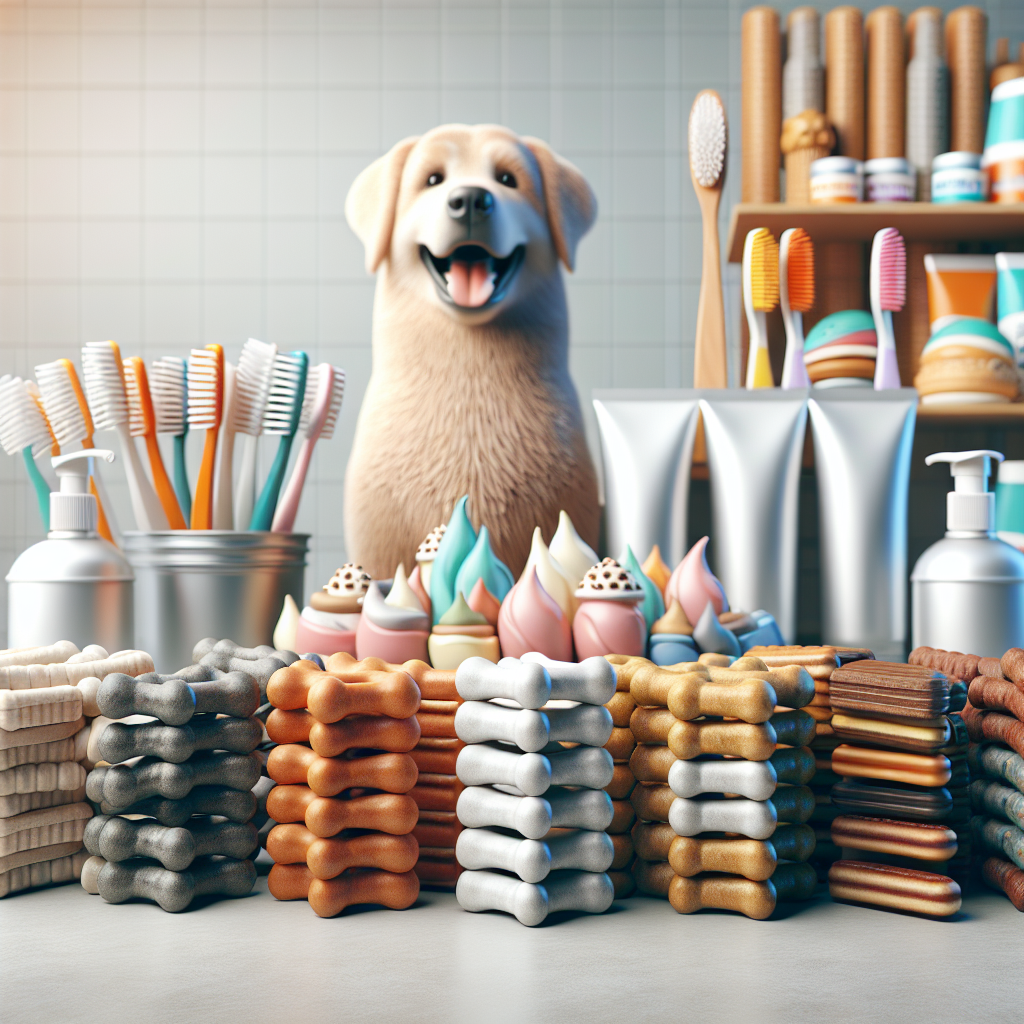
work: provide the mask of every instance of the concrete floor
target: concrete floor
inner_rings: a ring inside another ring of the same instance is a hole
[[[618,902],[602,917],[564,915],[532,930],[503,915],[463,913],[450,893],[424,892],[415,908],[401,913],[373,908],[322,921],[303,903],[278,903],[269,895],[263,875],[251,897],[213,903],[173,916],[146,902],[110,906],[75,884],[13,896],[0,901],[0,1022],[15,1024],[160,1024],[166,1022],[313,1024],[322,1021],[496,1022],[678,1020],[764,1022],[993,1022],[1021,1020],[1020,986],[1024,973],[1024,919],[1003,896],[985,891],[970,896],[958,918],[941,922],[832,903],[825,892],[774,921],[756,922],[722,912],[680,917],[664,902],[642,897]]]

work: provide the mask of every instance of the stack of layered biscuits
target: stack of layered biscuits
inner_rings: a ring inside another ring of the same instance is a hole
[[[605,747],[613,758],[613,775],[611,783],[605,789],[613,801],[613,820],[606,830],[611,837],[615,851],[613,863],[608,873],[614,885],[616,898],[629,897],[635,890],[632,868],[635,852],[633,839],[630,830],[635,817],[629,798],[636,784],[636,780],[629,762],[636,745],[630,726],[630,719],[637,705],[629,693],[629,681],[619,672],[618,665],[630,661],[628,657],[612,655],[607,658],[616,668],[616,693],[606,705],[612,717],[612,734]]]

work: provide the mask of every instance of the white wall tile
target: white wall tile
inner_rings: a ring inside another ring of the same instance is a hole
[[[61,156],[30,156],[26,166],[28,209],[29,216],[48,217],[62,217],[77,216],[79,212],[79,161],[77,157]]]
[[[199,217],[203,210],[204,170],[202,156],[161,155],[157,156],[148,155],[143,158],[143,206],[146,216],[158,217],[179,216]]]
[[[142,199],[142,158],[137,155],[126,155],[121,157],[103,156],[82,156],[79,161],[80,181],[80,211],[83,216],[137,216],[141,213]]]
[[[213,156],[205,158],[203,186],[204,212],[207,216],[221,217],[228,216],[262,216],[264,200],[264,175],[261,161],[246,157]]]
[[[80,94],[81,114],[81,144],[84,151],[109,151],[130,152],[137,151],[141,145],[142,131],[142,93],[123,90],[96,89],[84,91]]]
[[[235,88],[210,90],[205,93],[203,108],[203,137],[205,150],[222,153],[237,151],[258,152],[263,148],[265,140],[265,114],[263,97],[259,91]]]

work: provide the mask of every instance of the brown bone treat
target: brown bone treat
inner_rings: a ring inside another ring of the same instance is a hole
[[[420,884],[415,872],[411,870],[400,874],[387,871],[365,870],[326,880],[315,878],[309,885],[308,900],[311,907],[319,917],[334,917],[350,906],[362,904],[379,904],[395,910],[410,908],[419,896]]]
[[[632,839],[629,834],[617,834],[609,837],[612,839],[614,853],[613,860],[611,866],[611,870],[620,870],[626,868],[629,864],[634,854],[634,848]]]
[[[678,720],[691,720],[706,715],[733,717],[747,722],[760,723],[767,721],[773,713],[777,698],[775,691],[766,680],[754,678],[738,679],[734,682],[722,682],[706,681],[693,674],[686,674],[679,677],[670,689],[668,695],[668,707]]]
[[[611,835],[626,833],[632,827],[636,817],[632,803],[628,800],[612,800],[613,818],[611,824],[604,830]]]
[[[384,716],[371,716],[355,715],[334,723],[323,723],[314,720],[309,733],[309,741],[314,751],[325,757],[335,757],[352,749],[371,749],[402,753],[412,752],[421,736],[421,731],[418,716],[402,719],[391,718]],[[274,711],[271,715],[285,712]]]
[[[454,714],[429,713],[422,710],[415,716],[420,726],[422,736],[431,737],[446,737],[451,738],[456,736],[454,721]]]
[[[730,656],[715,652],[707,652],[700,655],[698,662],[709,667],[715,667],[726,668],[730,666],[731,660]]]
[[[267,698],[274,706],[286,710],[293,710],[305,707],[321,722],[335,722],[350,714],[384,714],[394,718],[406,718],[419,709],[420,692],[412,678],[403,671],[391,672],[366,664],[383,665],[377,658],[355,663],[349,656],[335,655],[328,659],[329,670],[325,672],[318,669],[314,663],[301,660],[274,673],[268,685]]]
[[[960,714],[967,727],[970,738],[975,744],[990,740],[1003,743],[1024,757],[1024,723],[1015,718],[992,711],[980,711],[969,705]]]
[[[669,817],[669,809],[675,797],[672,791],[667,785],[652,783],[638,784],[631,793],[630,801],[638,819],[649,821],[660,821],[667,822]]]
[[[285,710],[275,708],[268,716],[265,724],[268,736],[274,743],[308,743],[311,728],[315,720],[305,709]]]
[[[278,823],[304,822],[307,828],[318,836],[324,838],[336,835],[345,828],[363,828],[379,830],[396,835],[410,833],[417,823],[418,809],[409,795],[377,793],[360,796],[347,800],[319,797],[306,786],[294,785],[278,785],[271,790],[267,798],[267,815]]]
[[[671,667],[659,667],[644,659],[633,659],[636,663],[630,676],[630,685],[629,692],[637,705],[649,707],[667,707],[669,690],[680,677],[680,672],[673,671]],[[689,663],[687,675],[709,681],[710,673],[706,666],[695,663]]]
[[[757,881],[730,875],[705,875],[687,879],[675,874],[670,883],[668,895],[670,904],[678,913],[692,913],[702,909],[720,909],[736,911],[756,920],[762,920],[770,916],[779,901],[809,899],[813,894],[816,878],[814,870],[805,864],[784,864],[777,868],[773,880]]]
[[[639,782],[654,782],[667,784],[669,770],[677,758],[667,746],[657,745],[640,744],[635,749],[629,763],[630,772]]]
[[[1000,660],[1000,665],[1004,676],[1018,685],[1024,685],[1024,649],[1016,647],[1006,651]]]
[[[677,720],[670,710],[666,707],[637,707],[630,718],[630,728],[636,743],[661,744],[667,744],[669,733]]]
[[[271,894],[278,900],[299,900],[307,898],[310,885],[313,880],[312,874],[304,863],[281,863],[273,865],[268,876],[268,888]]]
[[[631,728],[613,728],[611,737],[605,745],[605,749],[609,751],[614,761],[623,762],[628,760],[636,744]]]
[[[638,890],[646,894],[667,899],[672,879],[676,876],[667,861],[649,862],[638,857],[634,862],[632,872]]]
[[[305,864],[307,852],[310,846],[317,838],[302,824],[292,823],[274,825],[266,837],[265,848],[272,859],[278,864]]]
[[[613,766],[613,779],[604,789],[612,800],[626,800],[637,782],[629,764],[618,763]]]
[[[775,730],[771,723],[755,724],[711,720],[694,722],[675,721],[668,735],[668,747],[678,759],[688,760],[706,753],[730,755],[757,761],[767,760],[775,750],[777,739]]]
[[[456,771],[456,763],[460,747],[452,749],[414,749],[410,755],[420,771],[428,773],[455,775]],[[454,743],[460,743],[456,739]]]
[[[295,824],[283,824],[272,829],[267,840],[267,852],[277,863],[306,863],[313,877],[324,879],[332,878],[353,867],[373,867],[395,872],[412,871],[419,853],[419,844],[412,835],[397,836],[371,832],[349,838],[319,838],[302,826]]]
[[[983,863],[982,872],[985,882],[992,887],[1003,891],[1017,910],[1024,912],[1024,872],[1010,862],[1000,857],[989,857]]]
[[[631,684],[633,676],[640,670],[657,669],[649,660],[637,656],[607,655],[606,659],[615,667],[617,684],[616,690],[631,692]]]
[[[649,862],[658,861],[667,861],[672,843],[677,837],[671,826],[666,822],[637,822],[633,827],[631,834],[636,855]]]
[[[418,773],[412,757],[407,753],[386,753],[351,759],[323,758],[307,747],[295,744],[277,746],[270,753],[267,766],[268,776],[280,784],[289,785],[306,783],[317,796],[334,796],[350,788],[372,788],[394,793],[408,792],[416,784]]]
[[[978,667],[979,675],[1000,679],[1006,679],[1001,666],[1001,659],[997,658],[988,657],[979,659]]]
[[[455,682],[456,671],[435,669],[425,662],[418,660],[410,660],[400,665],[387,663],[385,667],[390,671],[404,671],[413,678],[420,690],[422,699],[462,702],[462,698],[458,694]]]
[[[777,695],[777,703],[787,708],[796,709],[803,707],[814,697],[814,680],[804,667],[797,665],[791,665],[778,668],[768,668],[761,662],[762,669],[743,668],[738,670],[737,666],[747,659],[740,659],[727,668],[710,667],[711,681],[727,683],[741,679],[756,678],[765,680],[771,685]],[[761,659],[749,659],[754,662]]]
[[[612,716],[613,726],[621,728],[628,726],[631,714],[637,704],[630,693],[617,691],[611,700],[605,704]]]
[[[635,893],[636,889],[636,884],[631,872],[628,870],[609,870],[607,873],[610,880],[612,881],[615,899],[620,899],[627,898]]]
[[[968,699],[973,707],[980,710],[995,710],[1004,711],[1019,720],[1024,720],[1024,693],[1013,683],[1002,679],[985,676],[978,676],[969,684]]]
[[[764,881],[771,877],[777,866],[777,856],[773,843],[742,838],[702,838],[676,836],[670,846],[668,860],[675,873],[683,877],[691,877],[704,872],[723,872],[741,876],[758,881]]]
[[[459,834],[463,827],[457,818],[456,812],[430,812],[420,811],[418,822],[412,833],[422,847],[438,847],[454,849]]]

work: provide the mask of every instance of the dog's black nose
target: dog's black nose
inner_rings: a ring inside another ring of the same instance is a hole
[[[474,220],[482,219],[489,216],[494,206],[494,198],[491,192],[481,187],[469,186],[463,186],[452,189],[448,196],[447,203],[449,216],[457,221],[464,222],[471,226]]]

